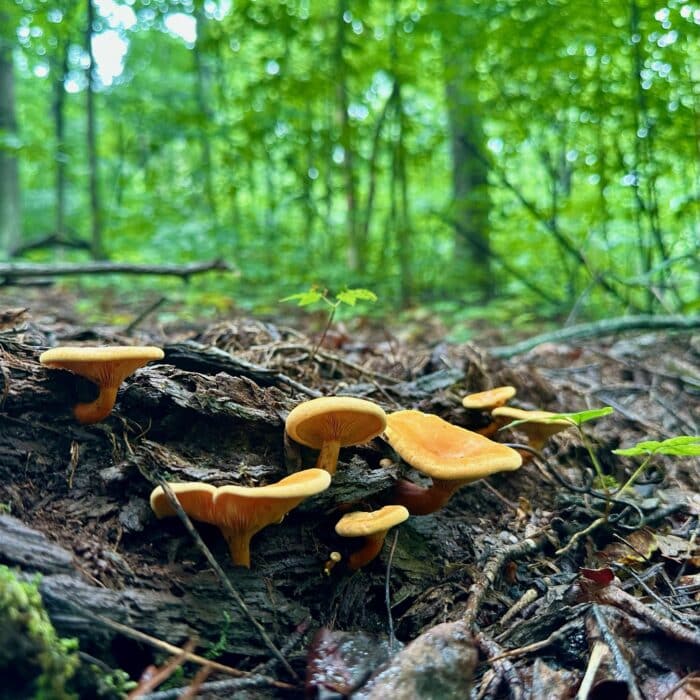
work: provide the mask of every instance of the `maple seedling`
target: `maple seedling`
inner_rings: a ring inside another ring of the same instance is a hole
[[[307,291],[290,295],[280,300],[282,302],[296,302],[298,307],[308,307],[321,302],[328,308],[328,316],[322,333],[311,353],[312,361],[321,346],[330,328],[338,308],[342,305],[353,307],[360,301],[377,302],[377,297],[372,291],[362,288],[346,288],[331,297],[328,288],[321,289],[316,285],[312,285]]]

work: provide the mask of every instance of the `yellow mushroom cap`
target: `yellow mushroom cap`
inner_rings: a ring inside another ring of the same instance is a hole
[[[466,483],[480,479],[501,471],[510,471],[519,468],[522,463],[522,456],[511,448],[491,440],[479,434],[451,424],[438,416],[414,410],[404,410],[387,415],[386,438],[396,452],[410,465],[434,479],[445,481],[461,481]]]
[[[216,487],[209,484],[198,482],[181,482],[168,484],[185,512],[193,519],[204,522],[211,523],[215,522],[213,503]],[[159,486],[152,491],[150,498],[150,506],[158,519],[176,515],[176,511],[172,506],[163,488]]]
[[[352,397],[321,397],[304,402],[296,406],[289,414],[286,420],[286,431],[295,441],[312,448],[320,449],[325,442],[336,441],[342,446],[348,446],[366,442],[382,433],[386,425],[386,415],[382,408],[372,402]]]
[[[524,433],[532,440],[543,442],[553,435],[572,426],[572,422],[562,419],[550,419],[557,414],[546,411],[517,409],[513,407],[502,406],[492,410],[492,417],[506,419],[513,421],[527,421],[516,425],[515,429]]]
[[[354,512],[344,515],[335,526],[335,530],[338,535],[344,537],[356,537],[367,536],[386,531],[398,524],[405,521],[409,516],[409,511],[402,505],[387,505],[378,510],[370,512]]]
[[[39,359],[42,364],[49,367],[69,370],[92,381],[100,386],[118,387],[124,379],[149,361],[162,359],[164,354],[162,349],[152,346],[119,346],[97,347],[67,346],[53,348],[42,353]]]
[[[233,528],[240,528],[254,533],[271,523],[280,521],[286,513],[297,505],[304,499],[325,490],[330,485],[331,476],[327,471],[320,469],[307,469],[293,474],[274,484],[258,487],[250,487],[230,485],[219,487],[214,497],[214,506],[217,516],[217,523]]]
[[[483,410],[489,410],[502,405],[515,396],[517,390],[512,386],[500,386],[484,391],[475,393],[465,396],[462,400],[462,404],[466,409]]]

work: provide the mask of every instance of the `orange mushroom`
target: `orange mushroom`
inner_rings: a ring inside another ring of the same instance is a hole
[[[409,516],[409,511],[402,505],[387,505],[376,511],[370,512],[354,512],[344,515],[335,526],[336,533],[343,537],[364,537],[364,543],[362,547],[351,554],[348,558],[348,568],[355,570],[370,563],[380,552],[389,529],[405,521]]]
[[[525,410],[507,406],[503,406],[492,410],[492,416],[502,425],[515,421],[520,421],[514,428],[527,436],[529,446],[534,450],[540,451],[551,436],[568,428],[572,427],[573,423],[567,420],[552,418],[558,414],[539,410]],[[529,453],[523,453],[524,458],[531,458],[533,454]]]
[[[493,388],[488,390],[467,395],[462,400],[462,404],[469,412],[476,413],[490,412],[494,409],[504,405],[509,400],[515,396],[517,390],[512,386],[506,385]],[[498,430],[499,426],[497,421],[491,420],[488,424],[475,430],[477,432],[488,437],[492,435]]]
[[[325,470],[311,469],[295,473],[273,484],[260,487],[229,486],[215,487],[200,482],[169,484],[184,511],[193,519],[216,525],[221,531],[227,541],[234,564],[250,568],[250,542],[252,537],[269,524],[281,522],[287,512],[294,508],[304,499],[326,489],[332,479]],[[154,488],[150,498],[151,506],[158,519],[176,514],[161,486]]]
[[[98,397],[93,402],[79,403],[74,407],[74,415],[80,423],[95,423],[105,418],[113,409],[119,387],[125,378],[150,361],[164,358],[162,349],[151,346],[133,346],[87,347],[57,347],[44,352],[39,358],[41,363],[47,367],[67,370],[84,377],[97,384],[99,391]]]
[[[386,425],[386,415],[382,408],[372,402],[352,397],[322,397],[303,402],[296,406],[289,414],[286,420],[286,431],[291,438],[297,442],[320,451],[316,464],[317,468],[326,470],[331,474],[335,474],[340,447],[350,446],[367,442],[383,432]]]
[[[403,410],[388,415],[385,436],[390,445],[408,464],[432,479],[432,486],[425,488],[405,479],[398,480],[392,493],[392,502],[404,505],[412,515],[423,515],[431,513],[446,504],[457,489],[464,485],[498,472],[515,470],[521,466],[522,458],[518,452],[507,446],[495,442],[479,434],[451,424],[436,415],[413,410]]]

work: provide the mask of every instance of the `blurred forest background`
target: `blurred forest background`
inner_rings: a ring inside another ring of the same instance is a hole
[[[1,0],[0,5],[0,260],[181,263],[221,258],[236,266],[238,274],[210,273],[188,283],[160,278],[110,278],[126,298],[157,288],[199,304],[200,312],[274,309],[281,297],[310,287],[366,287],[378,294],[382,313],[413,306],[431,308],[454,319],[556,319],[558,323],[632,313],[691,313],[700,309],[700,3],[681,0],[331,0]],[[82,284],[108,285],[107,278]]]

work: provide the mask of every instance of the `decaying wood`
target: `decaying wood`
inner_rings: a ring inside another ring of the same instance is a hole
[[[2,285],[12,284],[14,280],[83,275],[106,274],[124,274],[174,276],[186,279],[194,275],[210,271],[220,271],[231,272],[235,268],[229,263],[222,260],[215,260],[206,262],[181,265],[155,265],[118,263],[98,261],[97,262],[50,264],[22,263],[0,263],[0,278]]]
[[[495,347],[489,349],[489,353],[496,357],[507,358],[526,352],[543,343],[560,343],[573,340],[579,340],[594,337],[600,337],[625,332],[641,330],[694,330],[700,327],[700,315],[640,315],[623,317],[573,325],[531,337],[513,345]]]

